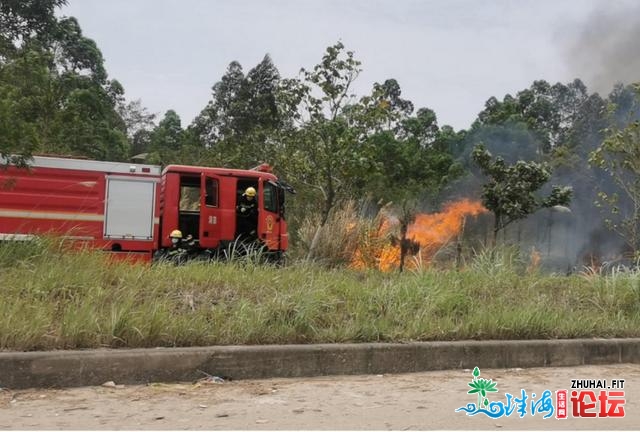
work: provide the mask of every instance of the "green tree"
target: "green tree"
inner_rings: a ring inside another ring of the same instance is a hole
[[[167,164],[181,162],[180,153],[183,147],[185,137],[185,133],[181,125],[181,120],[178,114],[173,110],[168,110],[156,128],[154,128],[149,137],[149,145],[151,152],[149,156],[149,162],[166,165]]]
[[[0,3],[0,80],[0,104],[3,108],[3,138],[0,142],[0,155],[21,154],[26,160],[32,152],[66,154],[102,159],[123,160],[128,154],[127,126],[116,108],[124,102],[124,90],[117,81],[107,79],[102,56],[94,41],[84,36],[76,19],[72,17],[55,17],[54,10],[67,2],[52,0],[35,0],[19,1],[9,0]]]
[[[443,188],[463,172],[461,165],[455,161],[451,153],[448,141],[451,127],[444,128],[442,134],[438,126],[435,114],[431,109],[421,108],[415,116],[404,118],[395,130],[385,130],[372,135],[367,139],[371,145],[372,158],[375,162],[376,169],[359,179],[362,189],[374,189],[371,193],[374,198],[399,203],[404,200],[418,200],[424,202],[428,198],[437,197]]]
[[[51,42],[51,47],[55,57],[55,62],[58,67],[62,69],[62,75],[71,75],[88,74],[97,83],[105,83],[107,76],[102,55],[95,42],[83,35],[79,24],[76,18],[72,17],[62,17],[54,28],[53,39]]]
[[[225,74],[220,81],[215,84],[212,88],[212,99],[196,118],[191,126],[192,128],[204,145],[210,147],[229,136],[233,134],[233,127],[227,124],[240,114],[237,104],[236,98],[242,91],[243,80],[245,79],[242,67],[237,61],[230,63]]]
[[[320,192],[322,203],[320,226],[324,225],[334,206],[347,197],[369,191],[376,181],[382,182],[388,174],[395,174],[397,166],[417,156],[409,150],[398,152],[407,140],[419,147],[418,139],[401,137],[403,122],[413,110],[413,103],[402,98],[399,84],[393,79],[374,84],[370,94],[359,98],[352,91],[352,86],[361,71],[359,62],[351,51],[346,51],[343,43],[339,42],[327,48],[320,63],[311,70],[302,69],[302,80],[295,82],[288,92],[299,98],[302,114],[299,120],[302,126],[289,147],[295,151],[296,159],[300,161],[296,174],[304,183]],[[381,194],[374,194],[372,198],[382,198]]]
[[[46,141],[49,135],[50,124],[54,119],[46,115],[50,108],[50,100],[52,84],[48,69],[48,56],[38,52],[30,52],[0,67],[0,157],[9,158],[18,163],[24,164],[32,152],[39,148],[43,141]],[[43,121],[34,121],[34,117],[38,118]]]
[[[141,100],[137,100],[129,102],[116,98],[116,107],[118,114],[122,120],[127,131],[127,135],[133,143],[133,139],[140,131],[149,131],[155,127],[154,122],[156,115],[149,112],[147,108],[143,106]]]
[[[128,141],[119,118],[115,118],[115,113],[112,105],[105,100],[105,94],[95,89],[75,88],[66,96],[64,108],[56,115],[58,144],[55,150],[68,152],[73,155],[80,155],[101,160],[124,160],[128,154]],[[119,127],[114,126],[116,120]]]
[[[478,142],[482,142],[491,153],[501,157],[508,163],[513,163],[518,160],[542,160],[542,155],[540,149],[540,141],[525,123],[512,120],[499,124],[489,124],[473,127],[467,134],[464,139],[464,149],[461,156],[466,162],[470,164],[472,160],[473,149]]]
[[[152,131],[145,129],[141,129],[136,131],[131,139],[131,144],[130,157],[146,154],[144,158],[145,162],[149,156],[148,154],[151,150],[151,143]]]
[[[510,127],[523,127],[532,133],[534,139],[538,144],[535,152],[540,156],[547,154],[557,146],[570,144],[574,122],[578,121],[583,105],[589,97],[586,87],[579,79],[567,84],[557,83],[553,86],[543,80],[534,81],[530,87],[517,93],[515,97],[507,95],[500,101],[494,97],[490,98],[486,103],[483,111],[479,113],[478,117],[471,129],[492,125],[496,126],[503,125]]]
[[[282,129],[287,122],[278,106],[277,97],[280,85],[280,75],[268,54],[263,60],[245,75],[241,65],[235,61],[230,64],[224,77],[212,87],[212,99],[196,118],[189,128],[192,144],[209,150],[216,164],[238,167],[247,167],[254,166],[261,162],[272,160],[275,142]]]
[[[507,165],[502,158],[498,156],[494,161],[491,153],[480,143],[474,148],[473,159],[489,181],[483,185],[482,198],[483,205],[494,214],[493,244],[495,246],[498,232],[514,221],[525,218],[542,208],[547,208],[559,205],[564,206],[568,205],[571,199],[572,191],[571,187],[553,186],[549,195],[544,198],[538,198],[535,194],[550,178],[551,172],[547,164],[532,162],[518,161],[513,165]]]
[[[438,125],[435,113],[427,108],[420,108],[414,116],[404,116],[393,130],[382,131],[371,136],[369,140],[373,146],[373,158],[377,164],[377,170],[362,178],[363,188],[373,189],[369,192],[376,200],[381,198],[386,202],[393,202],[400,225],[400,262],[399,271],[403,269],[406,256],[414,246],[411,240],[406,237],[409,226],[413,221],[420,207],[417,203],[426,203],[435,204],[445,186],[462,174],[462,168],[451,155],[449,141],[454,134],[450,127],[444,127],[442,133]]]
[[[33,39],[46,43],[47,39],[53,34],[58,23],[54,13],[55,9],[67,4],[67,0],[1,0],[0,5],[0,65],[18,51],[21,44],[26,43]]]
[[[600,146],[591,153],[589,162],[607,172],[618,187],[618,192],[608,193],[602,190],[598,193],[600,204],[605,204],[609,206],[611,213],[611,217],[605,220],[607,226],[623,237],[633,253],[635,259],[640,258],[640,121],[633,118],[639,98],[627,108],[632,117],[624,127],[617,126],[616,122],[606,130],[606,138]],[[640,97],[640,83],[633,86]]]
[[[303,80],[297,83],[294,91],[298,91],[302,95],[303,119],[304,123],[296,137],[295,148],[299,161],[298,179],[322,193],[322,205],[320,226],[324,226],[332,209],[345,196],[352,185],[351,179],[355,173],[371,166],[370,160],[363,152],[359,132],[350,122],[346,112],[354,97],[351,93],[351,87],[360,72],[360,62],[354,58],[354,52],[345,51],[341,42],[327,48],[321,62],[311,70],[302,70]],[[349,114],[352,119],[358,115],[352,111]]]

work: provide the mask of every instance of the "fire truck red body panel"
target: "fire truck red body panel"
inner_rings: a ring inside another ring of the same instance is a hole
[[[287,226],[282,213],[284,194],[279,192],[276,176],[268,172],[253,170],[243,170],[175,165],[169,165],[163,170],[160,207],[162,215],[161,246],[167,248],[170,244],[169,233],[178,227],[183,233],[197,238],[202,248],[215,249],[227,242],[232,242],[236,237],[236,206],[244,190],[250,186],[256,188],[258,200],[258,222],[257,231],[259,239],[272,251],[285,251],[288,246]],[[189,196],[198,197],[198,202],[184,199]]]
[[[238,237],[235,208],[242,192],[250,185],[257,190],[258,206],[257,238],[271,251],[282,252],[288,248],[287,226],[284,217],[284,195],[274,174],[262,171],[170,165],[162,171],[159,166],[43,157],[36,157],[29,169],[10,167],[0,171],[0,240],[22,240],[38,234],[51,233],[67,237],[90,247],[113,252],[140,253],[150,258],[155,251],[170,246],[169,233],[177,228],[194,238],[202,251],[224,247]]]

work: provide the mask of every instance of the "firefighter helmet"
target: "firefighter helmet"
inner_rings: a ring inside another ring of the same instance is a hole
[[[248,187],[245,191],[245,195],[249,197],[255,197],[256,193],[256,192],[255,188],[252,187]]]
[[[181,231],[176,229],[171,232],[169,236],[171,238],[177,238],[181,239],[183,236]]]

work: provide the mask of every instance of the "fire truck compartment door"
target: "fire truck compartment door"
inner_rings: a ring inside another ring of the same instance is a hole
[[[104,237],[111,239],[123,239],[146,240],[152,239],[154,223],[154,209],[156,180],[109,176],[107,180],[107,187],[105,203],[105,214]]]
[[[217,177],[203,174],[201,188],[205,192],[201,194],[200,218],[199,239],[199,243],[202,248],[215,248],[219,245],[221,234],[221,226],[224,225],[223,220],[223,213],[220,207],[220,179]],[[235,216],[235,210],[232,206],[231,214]]]
[[[281,216],[279,211],[278,194],[278,188],[276,184],[270,181],[264,181],[262,190],[263,194],[263,202],[264,212],[260,212],[259,229],[262,238],[270,250],[279,250],[281,246]]]

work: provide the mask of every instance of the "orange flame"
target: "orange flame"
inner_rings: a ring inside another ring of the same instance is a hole
[[[459,235],[463,230],[466,217],[471,216],[475,217],[487,211],[480,202],[464,199],[459,201],[446,204],[442,212],[430,214],[423,213],[416,215],[414,222],[409,225],[407,232],[407,238],[419,245],[419,259],[424,264],[431,262],[434,256],[441,248]],[[398,231],[398,219],[385,218],[376,232],[365,233],[364,239],[360,243],[351,262],[351,267],[357,269],[376,268],[382,271],[389,271],[398,267],[400,263],[400,246],[398,241],[393,241],[392,231]],[[406,264],[410,267],[415,260],[407,260]]]

